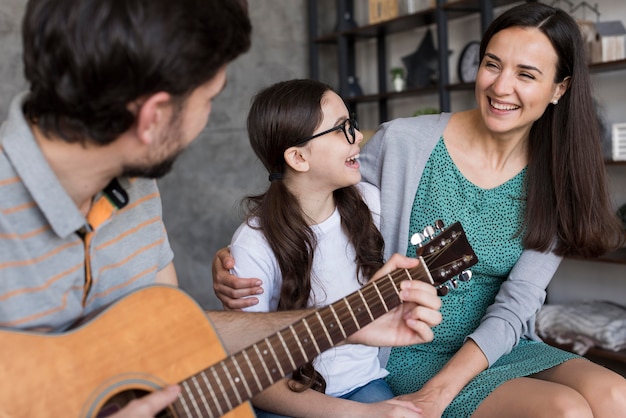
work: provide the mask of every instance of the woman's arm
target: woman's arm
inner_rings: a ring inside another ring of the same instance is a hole
[[[522,254],[498,292],[494,302],[487,310],[478,328],[468,336],[479,346],[491,365],[503,355],[511,351],[521,337],[526,336],[532,339],[537,339],[535,332],[535,316],[544,304],[546,295],[546,289],[563,258],[550,253],[542,253],[526,249]]]
[[[418,391],[410,394],[399,396],[398,399],[410,401],[422,409],[424,417],[431,418],[441,417],[442,413],[463,388],[466,385],[477,375],[488,367],[487,359],[478,346],[471,340],[467,340],[464,344],[439,372],[434,376]]]

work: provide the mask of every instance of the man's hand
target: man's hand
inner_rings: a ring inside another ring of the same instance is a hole
[[[181,390],[179,386],[175,385],[171,385],[163,389],[134,400],[129,403],[121,410],[113,415],[109,418],[153,418],[162,410],[175,401]]]
[[[232,257],[229,249],[227,247],[219,250],[214,257],[212,265],[213,285],[214,293],[222,303],[225,310],[240,310],[244,308],[258,304],[258,299],[254,297],[245,297],[263,293],[262,281],[254,278],[240,278],[229,273],[230,269],[234,267],[235,261]]]
[[[436,289],[431,285],[424,282],[407,280],[402,282],[400,296],[404,303],[376,320],[348,338],[348,342],[377,346],[398,346],[418,344],[432,341],[434,335],[431,328],[439,324],[443,320],[439,310],[441,306],[441,300],[437,295]],[[375,274],[373,278],[379,278],[400,268],[415,268],[418,264],[419,260],[394,254],[390,260]]]

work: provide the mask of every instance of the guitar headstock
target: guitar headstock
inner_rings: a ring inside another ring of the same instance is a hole
[[[466,281],[471,279],[471,271],[466,269],[476,264],[478,260],[468,241],[464,230],[458,221],[445,229],[442,221],[438,220],[435,225],[426,227],[422,233],[414,234],[410,242],[416,246],[416,256],[423,258],[430,276],[421,279],[429,282],[437,288],[438,294],[442,296],[446,294],[451,290],[458,287],[458,281]]]

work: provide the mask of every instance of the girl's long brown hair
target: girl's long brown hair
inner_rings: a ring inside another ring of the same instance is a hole
[[[293,310],[307,307],[311,292],[313,258],[316,246],[316,238],[296,198],[281,180],[270,181],[268,189],[262,194],[247,197],[244,201],[249,226],[251,218],[257,218],[259,227],[273,251],[281,270],[282,282],[278,310]],[[313,80],[299,79],[277,83],[257,93],[253,101],[247,122],[247,127],[252,148],[270,174],[283,174],[285,169],[284,151],[302,138],[310,136],[322,121],[322,102],[326,93],[332,90],[328,85]],[[375,225],[370,211],[356,187],[351,186],[333,191],[334,199],[341,217],[341,224],[356,252],[356,269],[352,272],[337,271],[338,275],[350,274],[357,278],[369,279],[383,264],[383,238]],[[293,391],[302,391],[309,388],[324,392],[326,384],[322,376],[316,371],[311,362],[295,370],[289,385]]]

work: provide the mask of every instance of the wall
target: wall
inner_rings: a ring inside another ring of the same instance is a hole
[[[253,41],[251,51],[229,66],[227,87],[215,102],[209,124],[194,143],[178,160],[172,173],[159,181],[164,209],[164,217],[175,256],[174,260],[181,286],[188,291],[206,308],[222,308],[213,294],[211,282],[211,261],[216,250],[228,244],[232,234],[240,222],[236,204],[244,195],[258,192],[267,185],[267,175],[257,162],[248,144],[245,122],[252,94],[261,88],[280,80],[307,76],[306,9],[304,0],[255,0],[249,2],[251,19],[253,23]],[[22,74],[20,24],[26,0],[0,0],[0,11],[0,121],[4,119],[12,96],[26,87]]]

